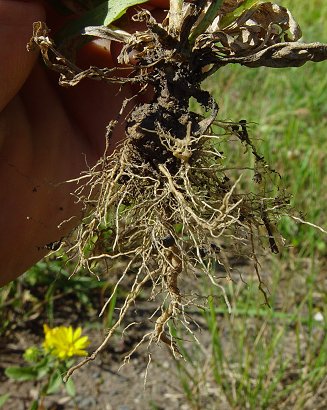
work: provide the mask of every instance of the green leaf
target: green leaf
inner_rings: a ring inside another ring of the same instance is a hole
[[[192,45],[195,41],[195,40],[199,35],[204,33],[206,29],[210,26],[216,17],[219,10],[223,2],[223,0],[216,0],[211,3],[211,4],[206,12],[205,16],[203,18],[196,28],[193,31],[189,39],[189,40]]]
[[[65,385],[65,389],[66,389],[68,395],[72,397],[74,397],[76,395],[76,391],[75,384],[71,378],[69,378]]]
[[[31,405],[30,410],[38,410],[39,408],[39,402],[38,400],[34,400]]]
[[[234,10],[232,12],[228,13],[222,17],[219,23],[219,27],[222,29],[228,26],[229,25],[238,18],[246,11],[252,8],[252,7],[256,7],[260,5],[261,4],[267,2],[264,0],[244,0],[239,7],[238,7]]]
[[[8,399],[9,399],[10,395],[8,393],[6,394],[0,395],[0,408],[5,404]]]
[[[58,372],[58,370],[52,374],[50,378],[46,392],[47,395],[56,393],[60,388],[63,382],[62,379],[62,377],[59,370]]]
[[[133,6],[139,4],[144,3],[148,0],[125,0],[119,1],[115,0],[107,1],[108,12],[107,14],[103,25],[109,26],[114,21],[120,18],[127,10],[129,8]]]
[[[38,374],[37,370],[33,367],[20,367],[12,366],[14,367],[9,367],[5,369],[5,372],[6,376],[12,379],[20,381],[36,380],[38,375]]]
[[[46,356],[45,358],[36,365],[35,364],[34,368],[37,373],[37,379],[41,379],[42,378],[49,373],[50,373],[51,369],[53,366],[49,357],[50,356]]]
[[[56,41],[60,43],[66,40],[79,34],[85,27],[90,26],[108,26],[121,17],[127,10],[129,8],[138,4],[144,3],[148,0],[107,0],[91,10],[86,13],[77,20],[71,22],[59,32],[55,38]]]

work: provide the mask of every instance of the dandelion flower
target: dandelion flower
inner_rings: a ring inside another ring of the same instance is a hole
[[[66,359],[73,356],[87,356],[88,352],[84,349],[90,344],[89,340],[87,336],[82,336],[81,338],[82,331],[81,327],[74,330],[71,325],[70,327],[61,326],[50,329],[45,323],[44,328],[45,339],[43,345],[43,346],[46,351],[62,360]]]

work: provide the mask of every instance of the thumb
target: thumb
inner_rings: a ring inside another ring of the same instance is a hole
[[[0,94],[0,112],[19,90],[29,75],[37,57],[37,53],[27,51],[26,45],[32,34],[32,23],[45,18],[43,7],[36,1],[0,0]]]

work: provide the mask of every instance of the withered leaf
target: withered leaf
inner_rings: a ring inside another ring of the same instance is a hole
[[[300,28],[291,14],[286,8],[270,2],[263,2],[259,0],[226,0],[219,11],[218,16],[211,27],[211,31],[216,41],[221,43],[224,48],[224,53],[232,55],[245,55],[281,42],[297,41],[302,35]]]

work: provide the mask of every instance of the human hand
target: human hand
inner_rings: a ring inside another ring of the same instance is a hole
[[[44,21],[50,16],[42,1],[0,0],[0,178],[1,189],[0,198],[1,209],[0,220],[0,286],[16,278],[45,255],[48,251],[45,245],[58,240],[68,234],[79,221],[80,209],[71,194],[76,187],[73,183],[61,183],[68,180],[77,178],[87,165],[93,165],[103,153],[106,128],[109,122],[117,116],[123,100],[134,92],[126,86],[120,91],[119,86],[86,80],[73,88],[61,89],[52,76],[38,59],[38,53],[26,51],[26,45],[31,36],[33,21]],[[88,45],[83,52],[82,60],[86,63],[103,66],[112,64],[112,57],[107,43],[99,41]],[[120,123],[115,129],[112,139],[113,145],[124,137],[124,124]],[[169,0],[151,0],[152,5],[168,6]],[[65,219],[71,222],[60,225]]]

